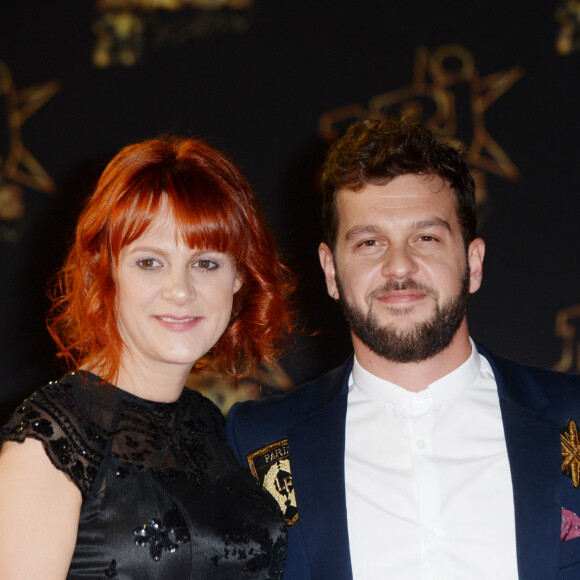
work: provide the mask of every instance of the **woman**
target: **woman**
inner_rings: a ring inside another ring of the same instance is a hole
[[[292,288],[291,276],[278,259],[272,239],[249,185],[233,164],[219,152],[198,140],[176,137],[155,139],[124,148],[107,166],[80,217],[72,247],[57,280],[48,327],[62,355],[74,372],[32,394],[17,410],[2,432],[0,459],[0,578],[20,579],[43,578],[187,579],[280,578],[285,559],[285,531],[275,505],[237,464],[225,442],[222,415],[210,401],[183,386],[190,371],[219,367],[238,378],[252,371],[260,361],[272,362],[292,327],[286,299]]]

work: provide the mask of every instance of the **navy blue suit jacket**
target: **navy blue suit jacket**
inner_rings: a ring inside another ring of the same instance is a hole
[[[247,454],[281,439],[288,438],[289,458],[299,517],[298,522],[288,529],[288,554],[284,578],[290,580],[352,580],[346,512],[344,465],[345,430],[348,384],[353,361],[352,356],[345,364],[315,381],[296,388],[287,394],[237,404],[229,412],[227,428],[228,439],[240,462],[247,466]],[[580,376],[523,366],[497,357],[478,347],[491,364],[497,383],[512,478],[515,511],[517,556],[519,578],[523,580],[580,580],[580,538],[560,542],[561,515],[563,506],[580,516],[580,492],[562,472],[561,431],[572,418],[580,425]]]

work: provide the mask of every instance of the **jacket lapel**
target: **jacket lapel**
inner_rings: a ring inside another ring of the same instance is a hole
[[[301,528],[309,558],[312,577],[318,580],[352,580],[347,524],[344,467],[345,429],[348,389],[348,379],[352,365],[351,359],[340,370],[320,386],[320,394],[324,404],[298,424],[288,433],[293,479],[299,515],[298,524]]]
[[[561,455],[560,428],[556,423],[545,418],[542,413],[548,403],[542,390],[524,369],[483,352],[492,366],[497,383],[512,480],[514,499],[518,569],[520,578],[551,578],[558,567],[560,540],[561,504],[559,496],[559,486],[561,482]]]
[[[507,401],[501,400],[501,407],[511,472],[514,497],[518,567],[520,578],[550,578],[558,566],[561,508],[558,498],[559,486],[562,477],[560,463],[561,459],[560,432],[557,425],[522,409]]]

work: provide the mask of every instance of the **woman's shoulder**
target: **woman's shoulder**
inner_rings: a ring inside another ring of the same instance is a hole
[[[95,478],[106,441],[101,428],[94,422],[87,404],[86,389],[79,375],[70,374],[57,381],[51,382],[35,392],[17,408],[8,422],[2,429],[0,436],[0,443],[7,441],[23,442],[26,438],[33,438],[41,442],[48,457],[55,467],[68,475],[84,496]]]
[[[2,428],[2,440],[11,440],[22,441],[27,437],[32,436],[38,439],[51,438],[54,434],[55,428],[59,420],[67,421],[74,407],[74,399],[73,392],[74,384],[68,376],[58,381],[52,381],[34,393],[19,405],[6,425]]]
[[[186,387],[180,399],[180,405],[183,413],[187,418],[190,428],[194,431],[203,432],[207,431],[214,432],[223,432],[225,424],[225,419],[222,413],[216,404],[198,391]]]

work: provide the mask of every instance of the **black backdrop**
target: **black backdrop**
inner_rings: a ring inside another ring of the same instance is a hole
[[[474,337],[496,352],[525,363],[578,370],[580,302],[578,140],[580,89],[580,56],[576,44],[577,24],[572,17],[580,2],[506,0],[391,0],[177,0],[170,11],[166,0],[86,0],[82,1],[6,0],[0,8],[0,419],[33,389],[61,374],[44,327],[46,280],[61,261],[79,206],[106,160],[126,143],[170,131],[203,137],[235,158],[252,184],[285,255],[301,278],[300,304],[310,331],[318,329],[318,335],[303,338],[282,363],[293,382],[302,382],[341,362],[349,351],[349,339],[337,307],[326,295],[316,253],[319,235],[318,167],[330,140],[353,119],[392,113],[411,114],[463,142],[478,177],[482,235],[488,243],[484,284],[470,305],[470,327]]]

